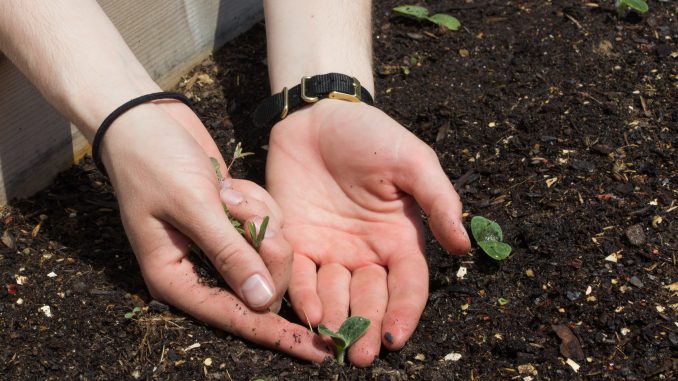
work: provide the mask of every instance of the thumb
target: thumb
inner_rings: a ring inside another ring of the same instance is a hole
[[[196,202],[184,202],[190,208],[179,208],[177,215],[171,216],[175,226],[201,248],[217,270],[234,292],[252,309],[263,310],[271,306],[277,293],[271,275],[261,257],[242,235],[235,230],[228,218],[221,203],[217,189],[210,189],[194,196]]]
[[[470,250],[471,242],[461,220],[462,210],[462,204],[459,197],[440,164],[436,154],[431,148],[412,135],[412,139],[407,139],[402,148],[406,154],[401,153],[397,171],[396,184],[400,189],[413,196],[428,217],[430,227],[435,237],[447,251],[457,254],[465,254]]]

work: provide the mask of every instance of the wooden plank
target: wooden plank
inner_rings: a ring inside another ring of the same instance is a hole
[[[99,2],[139,59],[156,81],[164,88],[171,88],[184,73],[229,39],[246,30],[262,18],[261,0],[100,0]],[[89,151],[89,144],[80,133],[45,102],[37,91],[4,56],[0,55],[0,144],[0,207],[14,198],[27,197],[47,186],[58,172],[67,168]]]

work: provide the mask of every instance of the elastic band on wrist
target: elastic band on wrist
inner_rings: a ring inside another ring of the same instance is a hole
[[[181,93],[171,92],[158,92],[141,96],[133,99],[120,106],[108,115],[104,120],[96,132],[92,145],[92,156],[94,163],[97,168],[104,176],[108,176],[101,158],[101,152],[100,152],[102,140],[106,132],[115,120],[124,113],[137,106],[151,101],[165,99],[173,99],[178,100],[191,107],[191,103],[189,99]]]

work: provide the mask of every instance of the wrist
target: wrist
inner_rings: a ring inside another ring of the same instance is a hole
[[[93,81],[89,79],[84,79],[65,89],[63,100],[61,107],[57,107],[63,109],[64,113],[80,130],[91,143],[100,125],[109,114],[126,102],[143,95],[161,91],[160,87],[144,72],[142,75],[116,70],[104,81]]]
[[[373,99],[371,93],[365,89],[357,78],[340,73],[329,73],[300,78],[300,82],[289,88],[284,86],[283,91],[263,100],[253,113],[253,121],[256,128],[266,128],[287,117],[287,115],[303,107],[311,105],[323,99],[330,99],[353,102],[354,103],[363,102],[369,105],[373,105]]]

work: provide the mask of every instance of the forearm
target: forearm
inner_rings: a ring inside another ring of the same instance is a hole
[[[264,0],[268,47],[268,62],[272,93],[280,92],[283,87],[291,87],[299,83],[301,77],[334,72],[350,75],[358,79],[365,88],[374,94],[374,87],[372,71],[371,22],[371,0],[327,0],[323,1],[311,0]]]
[[[55,108],[76,124],[87,138],[91,140],[97,127],[109,113],[127,100],[159,89],[128,47],[112,23],[94,0],[2,0],[0,4],[0,48],[17,66]]]

